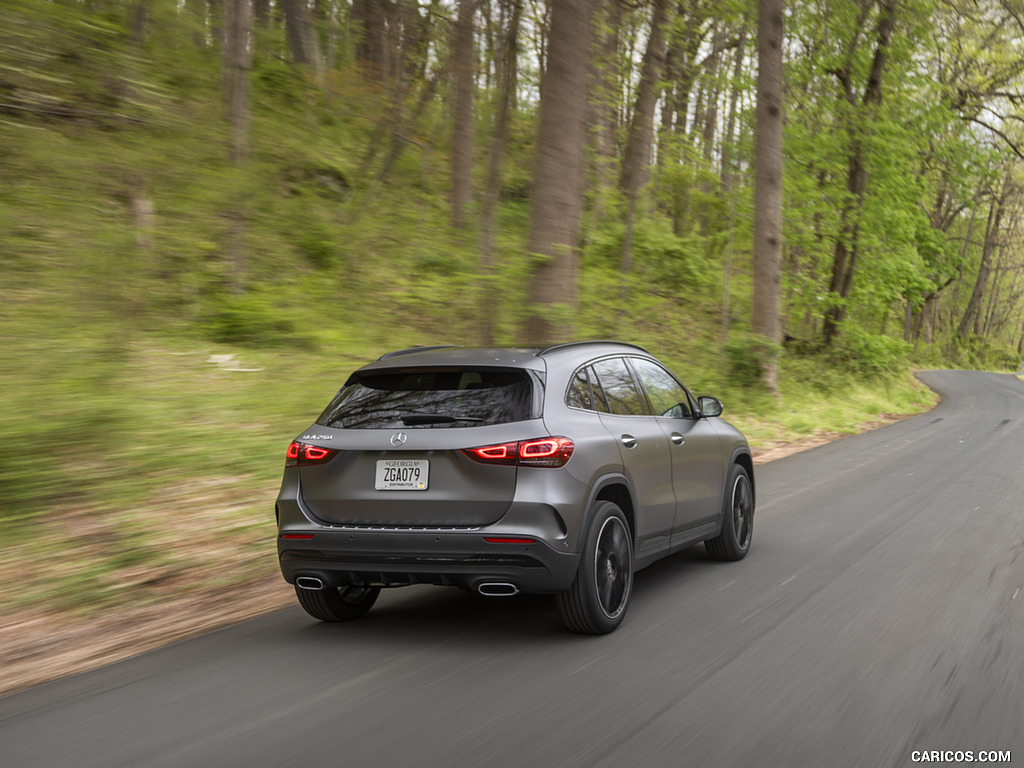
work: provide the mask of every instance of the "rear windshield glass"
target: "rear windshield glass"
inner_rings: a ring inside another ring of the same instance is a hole
[[[533,384],[528,372],[519,369],[401,369],[394,371],[368,373],[353,376],[317,420],[319,425],[350,429],[434,428],[482,426],[526,420],[532,417]]]

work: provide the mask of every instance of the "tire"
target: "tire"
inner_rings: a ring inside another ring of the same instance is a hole
[[[355,586],[347,586],[339,588],[327,588],[320,590],[309,590],[295,587],[298,602],[309,615],[324,622],[337,622],[350,621],[364,616],[371,608],[379,596],[380,588],[367,588]]]
[[[584,547],[577,572],[572,585],[569,589],[556,595],[558,609],[565,626],[571,631],[584,634],[606,634],[616,629],[624,618],[631,593],[633,581],[633,543],[628,523],[620,508],[610,501],[600,501],[596,504],[584,541]]]
[[[723,500],[723,516],[721,533],[716,538],[705,541],[705,547],[709,555],[717,560],[736,561],[743,559],[748,553],[751,544],[755,501],[751,484],[747,470],[735,463],[730,469],[725,498]]]

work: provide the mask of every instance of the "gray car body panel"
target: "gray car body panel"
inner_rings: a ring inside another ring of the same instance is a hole
[[[388,586],[410,583],[449,584],[471,589],[484,582],[505,581],[528,593],[560,592],[569,587],[575,575],[590,512],[598,498],[612,499],[622,507],[633,530],[637,570],[672,552],[717,534],[722,525],[725,476],[730,463],[744,463],[754,481],[748,444],[739,431],[718,417],[619,416],[567,406],[565,396],[574,371],[593,360],[611,357],[655,358],[636,346],[611,342],[588,342],[540,350],[436,348],[392,354],[361,368],[359,372],[438,367],[515,367],[532,371],[542,383],[542,407],[534,419],[491,426],[403,430],[407,441],[398,448],[389,443],[395,430],[334,429],[315,424],[295,439],[309,444],[345,452],[323,467],[287,466],[277,504],[279,556],[283,575],[290,584],[300,575],[315,576],[331,587],[352,583]],[[546,436],[568,436],[576,445],[570,461],[562,468],[483,466],[462,455],[459,449]],[[430,460],[430,487],[425,491],[374,491],[370,471],[378,457],[399,456]],[[490,543],[484,538],[527,537],[534,543]],[[633,450],[622,444],[623,433],[642,440]],[[672,443],[673,434],[683,435],[683,445]],[[308,539],[287,539],[287,535],[313,535]]]

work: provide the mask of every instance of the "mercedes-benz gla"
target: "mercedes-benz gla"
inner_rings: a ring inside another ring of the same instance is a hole
[[[543,348],[422,347],[393,352],[355,371],[316,421],[290,444],[276,508],[280,569],[308,614],[323,621],[346,621],[365,615],[383,589],[414,584],[452,585],[496,597],[527,593],[551,593],[569,630],[594,634],[614,631],[626,613],[637,569],[701,541],[714,559],[739,560],[750,550],[755,503],[754,470],[748,442],[738,430],[720,418],[722,404],[713,397],[695,398],[665,366],[639,346],[616,342],[578,342]]]

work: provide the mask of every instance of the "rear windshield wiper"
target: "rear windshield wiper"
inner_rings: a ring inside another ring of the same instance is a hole
[[[403,423],[408,426],[435,424],[445,424],[461,421],[481,422],[485,419],[465,416],[454,416],[446,414],[415,412],[401,415],[400,418]]]

